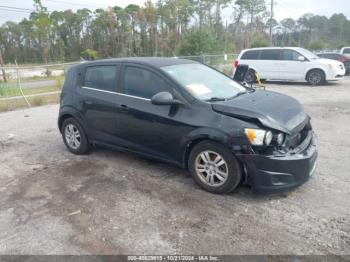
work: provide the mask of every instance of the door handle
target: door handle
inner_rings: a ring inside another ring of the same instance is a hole
[[[120,111],[123,112],[128,112],[129,110],[128,106],[124,105],[121,105],[120,107]]]

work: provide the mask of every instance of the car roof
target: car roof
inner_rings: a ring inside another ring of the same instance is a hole
[[[174,57],[170,58],[164,57],[132,57],[128,58],[116,58],[104,59],[86,62],[79,64],[84,66],[97,65],[103,63],[111,63],[116,62],[114,63],[131,62],[146,65],[148,65],[159,68],[161,67],[174,65],[198,63],[194,61],[185,59],[179,59]]]
[[[242,50],[242,52],[253,50],[262,50],[277,49],[283,50],[284,49],[289,49],[300,50],[304,48],[296,47],[260,47],[258,48],[253,48]]]
[[[330,54],[342,55],[344,55],[336,52],[320,52],[322,53],[317,53],[317,55]]]

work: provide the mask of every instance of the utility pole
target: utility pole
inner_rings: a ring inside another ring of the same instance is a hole
[[[272,22],[274,15],[273,11],[274,5],[274,0],[271,0],[271,9],[270,13],[271,11],[270,21],[270,25],[269,25],[270,27],[269,32],[271,44],[273,44],[272,28]]]
[[[5,73],[4,63],[2,55],[1,47],[0,49],[0,64],[2,72],[2,74],[4,82],[7,82],[6,71]]]

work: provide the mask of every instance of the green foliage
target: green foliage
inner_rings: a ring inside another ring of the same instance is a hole
[[[85,59],[86,60],[94,60],[98,59],[98,52],[94,50],[88,48],[81,52],[81,57]]]
[[[187,33],[182,40],[178,48],[178,55],[190,56],[191,55],[198,55],[206,53],[211,53],[214,49],[215,42],[213,38],[210,34],[209,32],[205,31],[198,30],[194,32]]]
[[[318,40],[311,42],[309,46],[309,49],[315,51],[317,51],[322,50],[326,48],[326,43],[321,40]]]
[[[270,40],[265,37],[257,36],[259,37],[254,38],[252,44],[251,43],[251,48],[266,47],[270,46],[271,45]]]
[[[169,0],[145,1],[144,6],[130,4],[124,8],[117,6],[105,9],[100,8],[95,10],[84,9],[48,12],[43,0],[33,0],[34,12],[20,22],[7,22],[0,27],[0,47],[3,51],[3,56],[5,63],[13,62],[24,63],[59,61],[75,61],[82,57],[91,60],[101,58],[131,56],[157,56],[196,55],[206,53],[214,53],[237,52],[244,48],[273,45],[280,46],[300,46],[313,49],[328,48],[332,49],[350,45],[350,22],[347,17],[342,14],[334,14],[329,18],[308,13],[296,20],[287,17],[281,21],[269,20],[267,5],[270,1],[255,0]],[[226,23],[222,16],[222,10],[229,7],[233,7],[235,21]],[[273,32],[273,44],[267,39],[267,32],[270,24],[282,29]]]

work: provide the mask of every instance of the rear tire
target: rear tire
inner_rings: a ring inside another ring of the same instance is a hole
[[[255,70],[251,69],[249,69],[245,77],[245,82],[249,83],[253,83],[257,82],[256,74]]]
[[[314,70],[312,70],[307,74],[306,79],[309,84],[315,86],[320,85],[325,83],[325,75],[323,71],[316,69]]]
[[[62,129],[61,127],[63,140],[65,144],[69,151],[75,154],[80,155],[86,154],[89,152],[90,148],[90,144],[89,144],[87,136],[84,130],[78,121],[77,121],[73,118],[66,118],[62,124]]]
[[[240,182],[242,177],[242,170],[240,164],[230,150],[218,143],[211,141],[203,141],[198,144],[191,150],[188,161],[189,172],[197,184],[203,189],[209,192],[219,194],[228,193],[236,189]]]

